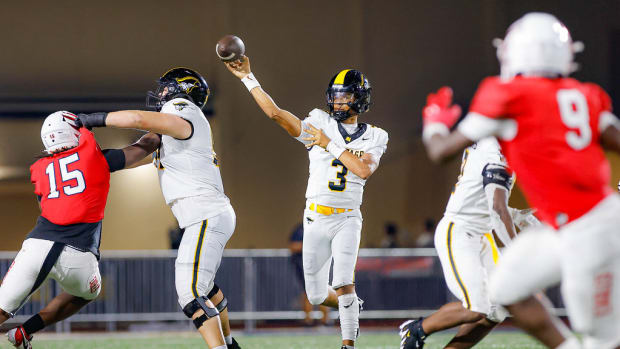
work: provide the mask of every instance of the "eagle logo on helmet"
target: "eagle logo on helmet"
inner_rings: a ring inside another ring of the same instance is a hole
[[[210,93],[209,87],[205,79],[197,72],[188,68],[178,67],[168,71],[158,79],[157,91],[148,91],[146,107],[160,111],[165,103],[175,98],[183,98],[192,102],[201,109],[205,106]]]

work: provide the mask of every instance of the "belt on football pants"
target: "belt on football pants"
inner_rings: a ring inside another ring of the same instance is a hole
[[[342,213],[351,211],[354,209],[336,208],[322,205],[318,204],[311,203],[309,207],[309,209],[318,213],[325,215],[329,215]]]

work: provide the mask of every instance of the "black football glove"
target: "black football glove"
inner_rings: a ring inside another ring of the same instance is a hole
[[[90,130],[94,127],[105,127],[106,125],[105,121],[108,115],[108,112],[98,112],[94,113],[86,114],[83,113],[78,115],[77,123],[79,127],[84,127]]]

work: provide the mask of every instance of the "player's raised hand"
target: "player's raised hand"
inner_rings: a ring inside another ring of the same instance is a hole
[[[224,62],[229,71],[231,71],[234,75],[240,79],[242,79],[251,73],[250,65],[250,61],[247,56],[243,56],[242,58],[234,61],[228,62]]]
[[[309,128],[303,130],[312,136],[302,138],[306,141],[311,141],[311,143],[305,145],[308,149],[315,145],[325,149],[331,140],[325,135],[321,129],[316,129],[313,125],[309,124]]]
[[[443,86],[435,93],[430,93],[427,97],[427,103],[423,110],[423,122],[424,126],[433,123],[440,123],[450,128],[454,125],[461,115],[461,109],[459,105],[452,104],[453,93],[451,87]]]

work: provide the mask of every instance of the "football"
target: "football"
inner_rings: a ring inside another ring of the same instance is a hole
[[[217,42],[216,49],[216,53],[221,60],[227,62],[234,61],[242,57],[245,52],[245,46],[243,42],[239,37],[232,35],[226,35]]]

